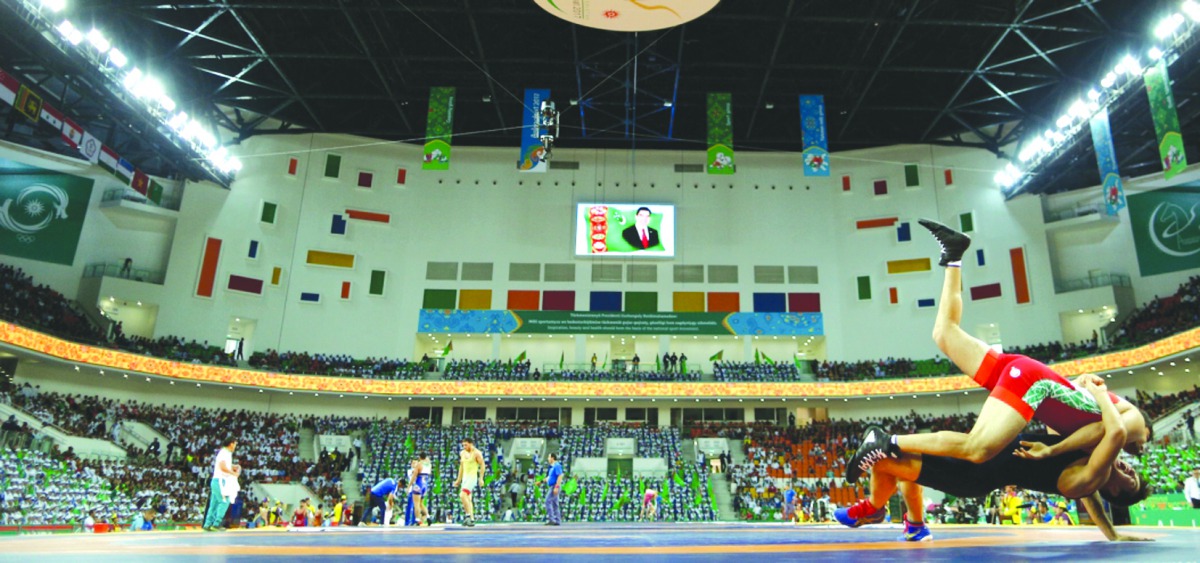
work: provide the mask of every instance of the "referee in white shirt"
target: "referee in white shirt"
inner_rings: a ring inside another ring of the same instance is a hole
[[[229,437],[222,442],[223,447],[219,449],[213,464],[213,474],[210,484],[210,497],[208,509],[203,528],[206,531],[222,531],[221,524],[231,503],[231,499],[227,498],[223,489],[226,485],[224,481],[231,478],[236,485],[236,480],[241,471],[241,466],[232,463],[232,454],[237,445],[237,438]]]
[[[1185,495],[1190,501],[1193,508],[1200,509],[1200,467],[1192,469],[1192,476],[1184,480],[1184,489]]]

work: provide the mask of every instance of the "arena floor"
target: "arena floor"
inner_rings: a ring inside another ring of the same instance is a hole
[[[1143,561],[1193,561],[1200,558],[1200,528],[1123,528],[1123,532],[1153,537],[1155,542],[1110,543],[1094,528],[935,526],[933,543],[908,544],[895,541],[900,532],[898,525],[883,525],[854,530],[839,527],[720,523],[679,525],[569,524],[558,528],[523,524],[478,525],[474,529],[457,526],[425,528],[364,528],[293,531],[166,532],[14,537],[0,540],[0,560],[29,562],[66,561],[112,562],[169,559],[173,561],[252,560],[257,562],[316,558],[325,563],[364,557],[426,556],[485,557],[489,560],[529,561],[531,557],[569,556],[573,559],[603,560],[634,556],[679,560],[726,560],[742,555],[768,554],[773,558],[802,555],[806,560],[855,561],[903,558],[908,561],[978,559],[982,560]]]

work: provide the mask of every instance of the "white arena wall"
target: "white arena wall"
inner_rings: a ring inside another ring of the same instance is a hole
[[[6,258],[70,296],[81,294],[79,276],[86,263],[134,258],[136,266],[167,271],[164,286],[105,278],[96,295],[158,306],[154,335],[178,335],[216,344],[223,341],[234,317],[257,323],[247,342],[247,352],[269,348],[366,356],[417,357],[442,346],[417,343],[417,318],[425,289],[492,289],[492,309],[504,309],[508,289],[575,290],[577,310],[587,310],[590,291],[654,291],[661,310],[670,310],[673,291],[737,291],[744,311],[752,310],[754,292],[820,292],[828,359],[849,360],[895,357],[926,358],[938,355],[929,335],[935,311],[915,308],[916,298],[939,296],[942,270],[888,276],[886,261],[937,256],[937,245],[914,221],[929,216],[954,225],[960,213],[974,213],[974,247],[986,250],[987,266],[976,267],[973,254],[966,259],[965,284],[1001,283],[1002,298],[967,303],[964,325],[974,331],[993,323],[1004,345],[1023,345],[1063,339],[1061,312],[1115,304],[1111,288],[1055,295],[1054,280],[1079,279],[1096,270],[1130,275],[1137,303],[1171,291],[1193,271],[1140,278],[1125,212],[1117,222],[1049,234],[1042,210],[1074,205],[1076,200],[1099,201],[1098,189],[1049,197],[1021,196],[1005,203],[991,178],[1002,162],[982,150],[934,146],[899,146],[834,154],[832,178],[804,178],[797,154],[742,152],[735,176],[674,173],[674,164],[702,162],[702,151],[555,150],[555,160],[579,162],[579,169],[522,175],[515,170],[516,148],[457,147],[450,172],[422,172],[420,147],[340,135],[286,135],[252,137],[236,149],[246,166],[229,190],[205,183],[187,183],[175,231],[163,234],[118,228],[93,206],[73,267]],[[572,254],[573,205],[589,201],[667,203],[677,206],[677,256],[669,260],[576,259]],[[604,356],[602,339],[512,339],[455,342],[455,358],[509,358],[527,350],[534,365],[586,362],[593,353]],[[508,274],[510,262],[575,264],[575,282],[510,282]],[[591,282],[591,265],[600,263],[657,264],[657,283]],[[428,262],[493,262],[492,281],[426,281]],[[674,265],[737,265],[738,284],[672,283]],[[224,240],[213,298],[194,296],[205,236]],[[754,281],[754,266],[817,266],[817,284],[761,284]],[[646,367],[664,349],[682,351],[701,364],[717,345],[639,339],[636,348]],[[1007,250],[1025,247],[1033,303],[1016,306]],[[345,236],[330,235],[331,215],[351,208],[392,214],[390,226],[351,221]],[[269,280],[274,267],[283,268],[281,283],[257,297],[224,289],[230,273]],[[352,272],[304,264],[309,248],[355,254],[358,262]],[[894,228],[856,230],[854,220],[891,216],[913,222],[912,242],[897,242]],[[719,346],[730,360],[750,359],[754,347],[786,353],[789,344],[759,344],[736,338]],[[59,161],[56,166],[99,179],[93,200],[111,183],[102,171]],[[0,156],[46,166],[51,157],[7,146]],[[370,269],[388,272],[385,296],[367,296]],[[328,153],[342,156],[340,178],[322,178]],[[871,276],[873,300],[858,301],[855,277]],[[919,164],[921,186],[904,188],[904,164]],[[276,225],[258,221],[263,201],[279,204]],[[354,187],[360,170],[376,174],[372,189]],[[321,304],[300,303],[301,291],[321,292]],[[337,298],[342,280],[354,283],[351,300]],[[887,179],[889,195],[875,196],[872,182]],[[245,257],[250,240],[260,241],[260,258]],[[887,288],[898,288],[900,304],[888,304]],[[285,172],[292,156],[300,162],[295,178]],[[407,169],[406,184],[395,184],[397,168]],[[841,175],[850,175],[852,190],[841,190]],[[954,186],[943,185],[946,169],[953,170]]]

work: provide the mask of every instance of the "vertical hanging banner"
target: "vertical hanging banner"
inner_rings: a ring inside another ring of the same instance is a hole
[[[1123,184],[1120,177],[1112,137],[1109,116],[1107,109],[1102,109],[1090,120],[1090,125],[1107,214],[1114,217],[1126,204],[1123,188]]]
[[[830,176],[827,130],[826,125],[824,100],[822,95],[800,95],[800,114],[802,131],[804,172],[804,176]]]
[[[730,93],[709,93],[707,97],[708,132],[708,147],[706,167],[708,174],[730,175],[735,173],[732,127],[731,104],[732,97]]]
[[[431,87],[428,114],[426,141],[424,148],[422,170],[437,170],[444,171],[449,169],[451,156],[451,141],[455,94],[455,87]]]
[[[1146,71],[1144,78],[1159,147],[1160,161],[1163,165],[1164,179],[1171,179],[1187,167],[1187,161],[1182,138],[1180,125],[1170,84],[1166,61],[1163,59]]]
[[[521,132],[521,151],[517,169],[522,172],[546,172],[548,168],[548,161],[544,159],[546,151],[539,137],[539,129],[536,125],[542,102],[550,98],[550,89],[525,89],[523,124]]]

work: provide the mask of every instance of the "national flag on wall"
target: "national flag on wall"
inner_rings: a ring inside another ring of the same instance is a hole
[[[149,182],[149,186],[148,193],[146,194],[149,199],[156,204],[161,204],[164,190],[164,187],[152,178]]]
[[[42,98],[36,94],[22,83],[18,89],[14,108],[20,113],[36,124],[39,120],[43,103]]]
[[[99,160],[101,152],[102,143],[89,132],[83,131],[83,141],[79,145],[79,150],[91,163],[96,164]]]
[[[40,117],[41,120],[51,127],[61,132],[64,119],[62,113],[48,104],[42,104],[41,108]]]
[[[14,105],[17,93],[20,87],[19,81],[11,75],[0,69],[0,99],[10,105]]]
[[[135,170],[131,163],[123,158],[119,158],[116,171],[119,176],[131,184],[134,176]]]
[[[73,148],[79,148],[83,140],[84,132],[80,126],[64,116],[61,130],[63,139]]]
[[[148,195],[149,183],[149,176],[139,169],[135,169],[131,183],[131,186],[134,190],[143,195]]]
[[[101,145],[100,148],[98,158],[98,164],[105,170],[115,175],[120,157],[115,151],[106,145]]]

